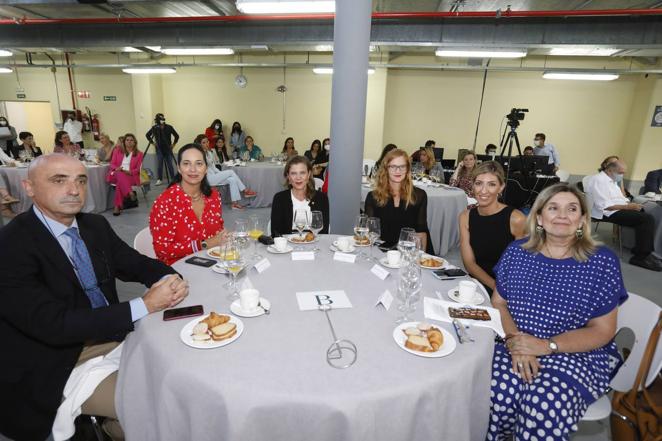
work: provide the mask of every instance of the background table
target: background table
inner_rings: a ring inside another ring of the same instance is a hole
[[[459,223],[458,219],[461,212],[465,210],[467,206],[467,201],[466,194],[461,189],[452,189],[428,187],[420,187],[426,192],[428,197],[427,214],[427,222],[434,250],[437,255],[443,256],[447,254],[449,250],[459,245]],[[362,201],[364,201],[371,188],[362,185]]]
[[[233,170],[247,187],[257,192],[257,196],[250,199],[250,206],[255,208],[272,206],[273,197],[276,193],[285,189],[283,173],[284,169],[284,165],[264,161],[266,162],[248,162],[245,167],[229,167],[223,163],[223,170]],[[224,187],[222,195],[223,200],[230,200],[229,191],[229,187]]]
[[[637,196],[634,201],[642,204],[645,212],[651,214],[655,221],[655,227],[653,241],[653,251],[658,258],[662,258],[662,202],[658,201],[653,201],[642,196]],[[623,247],[630,249],[635,246],[635,236],[633,228],[623,227],[621,229]]]
[[[254,318],[242,318],[246,329],[239,339],[225,347],[204,350],[191,348],[180,341],[179,332],[189,319],[164,322],[161,314],[153,314],[140,320],[125,342],[116,394],[116,407],[128,440],[176,440],[373,441],[484,440],[488,422],[493,331],[472,326],[475,343],[457,345],[455,352],[443,358],[424,358],[405,352],[397,346],[392,337],[397,312],[395,300],[389,312],[374,303],[385,288],[395,292],[396,269],[384,282],[369,272],[370,263],[363,261],[352,264],[333,261],[329,246],[334,236],[323,236],[315,261],[292,261],[289,254],[271,255],[260,245],[261,251],[273,265],[260,275],[252,268],[249,273],[250,281],[272,304],[271,315]],[[324,354],[333,340],[325,316],[319,311],[298,311],[295,291],[344,289],[354,308],[330,311],[330,316],[338,336],[352,340],[358,347],[357,363],[346,370],[334,369],[327,364]],[[220,286],[228,279],[210,270],[179,261],[173,266],[190,281],[190,295],[182,305],[204,304],[205,311],[229,312],[228,291]],[[428,270],[424,270],[423,296],[434,296],[435,289],[445,293],[458,282],[442,282],[433,278]],[[413,317],[423,319],[422,300]],[[454,334],[450,324],[437,324]]]
[[[86,166],[88,178],[88,188],[85,205],[81,211],[88,212],[100,213],[113,206],[108,204],[109,185],[105,179],[109,168],[108,164],[98,166]],[[11,195],[18,199],[19,202],[11,205],[12,210],[17,213],[24,212],[32,205],[32,201],[23,188],[22,181],[27,178],[27,172],[28,168],[0,166],[0,176]]]

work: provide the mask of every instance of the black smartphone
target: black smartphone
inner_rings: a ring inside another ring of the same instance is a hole
[[[195,256],[186,260],[185,262],[194,265],[205,267],[210,267],[216,264],[217,262],[216,260],[212,259],[205,258],[197,256]]]
[[[458,277],[462,277],[467,275],[467,273],[463,270],[459,268],[456,268],[452,269],[443,269],[431,271],[436,278],[442,279],[440,278]]]
[[[269,236],[265,235],[261,235],[258,239],[259,242],[265,245],[273,245],[274,243],[274,239]]]
[[[196,305],[194,306],[183,307],[165,310],[163,312],[163,320],[167,321],[190,317],[199,316],[204,313],[203,306],[201,305]]]

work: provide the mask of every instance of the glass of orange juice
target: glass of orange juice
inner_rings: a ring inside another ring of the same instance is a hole
[[[259,216],[255,215],[251,215],[249,218],[249,236],[253,241],[254,245],[253,249],[254,253],[250,258],[256,261],[261,260],[262,256],[257,250],[257,242],[258,238],[264,234],[264,222]]]

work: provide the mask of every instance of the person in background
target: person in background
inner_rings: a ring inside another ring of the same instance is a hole
[[[27,131],[19,132],[19,138],[21,142],[17,149],[19,158],[23,157],[25,159],[33,159],[42,155],[42,151],[35,143],[33,134]]]
[[[245,208],[241,203],[242,196],[241,193],[243,190],[245,197],[255,197],[257,193],[247,188],[236,173],[232,170],[222,170],[217,167],[220,163],[219,157],[213,149],[211,149],[208,138],[201,134],[195,138],[194,143],[199,144],[205,152],[207,167],[207,179],[210,186],[214,187],[222,185],[229,185],[233,209],[243,210]]]
[[[10,125],[6,117],[0,115],[0,146],[6,156],[14,159],[18,159],[18,153],[17,149],[18,145],[17,140],[17,133],[15,128]]]
[[[294,156],[298,155],[297,149],[296,151],[294,144],[294,140],[292,137],[288,137],[285,141],[283,146],[282,153],[284,153],[288,159]]]
[[[222,206],[218,192],[210,186],[206,176],[207,166],[205,153],[200,145],[192,143],[186,145],[179,150],[177,160],[178,172],[170,186],[156,199],[150,213],[149,225],[153,240],[154,249],[158,259],[169,264],[198,251],[220,245],[227,240],[223,230]]]
[[[222,133],[216,140],[214,144],[214,149],[219,160],[218,166],[224,162],[229,161],[231,157],[227,150],[227,147],[225,143],[225,138]]]
[[[72,142],[76,144],[82,149],[84,148],[84,144],[82,136],[82,131],[83,127],[82,122],[77,119],[75,112],[70,112],[67,116],[65,123],[64,122],[63,130],[68,133],[70,138]]]
[[[329,219],[329,202],[327,196],[323,192],[315,190],[314,181],[312,174],[312,166],[309,160],[303,156],[294,156],[287,161],[284,171],[284,176],[287,182],[287,189],[274,195],[271,213],[271,234],[273,238],[292,233],[295,228],[293,221],[296,210],[306,210],[310,220],[312,211],[321,211],[323,219],[323,228],[319,233],[328,235]]]
[[[411,166],[409,157],[405,151],[396,148],[388,152],[383,158],[375,179],[374,189],[365,198],[365,214],[370,217],[378,217],[381,222],[381,238],[384,242],[383,247],[394,247],[398,243],[400,231],[403,227],[414,228],[421,241],[422,248],[433,255],[427,224],[427,195],[425,191],[412,185]]]
[[[545,134],[541,133],[537,133],[534,138],[534,155],[544,156],[548,156],[549,160],[548,164],[554,164],[554,172],[558,171],[560,164],[560,160],[559,155],[553,144],[546,142],[546,138]]]
[[[164,164],[169,178],[173,180],[175,173],[173,165],[174,159],[173,151],[179,139],[179,136],[174,127],[166,123],[165,116],[161,113],[157,113],[154,121],[155,123],[145,135],[148,142],[154,144],[157,156],[157,180],[154,184],[158,186],[162,184],[163,174]]]
[[[466,195],[473,198],[474,196],[474,183],[472,174],[476,165],[476,156],[474,151],[466,151],[458,166],[451,177],[449,182],[451,186],[459,188],[465,191]]]
[[[246,135],[241,126],[239,122],[235,121],[232,126],[232,129],[230,135],[230,147],[234,156],[234,152],[239,152],[241,148],[245,145],[245,141]]]
[[[434,153],[431,147],[427,147],[419,150],[419,159],[418,163],[422,165],[424,169],[425,174],[429,175],[430,171],[436,164]]]
[[[261,148],[257,145],[254,144],[254,140],[252,136],[245,136],[245,142],[244,146],[240,149],[240,156],[244,156],[246,152],[248,154],[249,160],[262,160],[263,156]]]
[[[326,153],[322,148],[321,142],[316,138],[311,144],[310,150],[306,151],[304,155],[313,165],[313,176],[318,178],[323,179],[324,171],[328,163],[328,159]]]
[[[644,193],[652,192],[653,193],[658,194],[662,193],[662,168],[657,170],[649,171],[646,176],[644,184]]]
[[[97,150],[97,159],[101,162],[109,162],[111,158],[115,146],[112,141],[109,135],[102,132],[99,137],[101,145]],[[123,144],[119,146],[122,148]]]
[[[322,142],[323,149],[327,154],[328,156],[328,152],[330,151],[331,144],[330,146],[330,138],[326,137],[328,138],[324,138]]]
[[[492,157],[496,156],[497,152],[497,146],[494,144],[490,144],[487,144],[485,148],[485,154]]]
[[[114,149],[111,156],[109,170],[106,179],[109,184],[115,185],[114,207],[113,216],[119,216],[124,206],[124,202],[127,197],[131,200],[131,206],[137,206],[137,194],[132,190],[132,186],[140,186],[140,171],[143,159],[143,153],[138,150],[136,137],[132,134],[128,132],[124,137],[123,147]]]
[[[376,177],[379,169],[381,165],[384,158],[389,152],[398,148],[395,144],[389,143],[384,147],[378,160],[377,160],[373,169],[370,173],[371,178],[372,177]]]
[[[207,137],[211,146],[213,146],[216,144],[216,140],[223,135],[223,130],[222,123],[220,119],[215,119],[205,131],[205,134]]]
[[[62,153],[79,158],[81,154],[81,149],[80,145],[71,142],[69,134],[65,131],[58,131],[55,136],[53,152],[56,153]]]
[[[602,162],[598,170],[598,174],[603,171],[605,170],[607,165],[620,159],[617,155],[612,155],[605,158]],[[632,200],[633,196],[629,192],[624,186],[624,182],[622,178],[618,184],[620,189],[623,196],[631,200]],[[589,177],[590,180],[597,175],[597,174]],[[588,183],[590,181],[587,181],[587,185]]]
[[[436,147],[436,141],[432,140],[427,140],[424,145],[424,147],[421,147],[415,152],[411,155],[411,159],[412,163],[421,162],[420,156],[424,150],[428,148],[431,149],[435,147]]]
[[[518,210],[499,202],[498,197],[505,187],[505,176],[502,166],[494,161],[485,161],[472,170],[470,177],[472,188],[472,193],[477,201],[477,205],[470,209],[462,212],[459,217],[460,241],[460,248],[463,264],[468,273],[482,284],[491,296],[496,285],[494,268],[503,252],[512,241],[525,236],[526,217]]]
[[[642,204],[632,203],[622,194],[619,184],[627,170],[626,163],[620,159],[607,164],[604,170],[589,181],[589,186],[585,190],[592,200],[591,214],[593,218],[623,226],[633,227],[635,231],[635,245],[632,249],[633,255],[629,261],[630,264],[654,271],[662,271],[662,263],[652,254],[653,248],[655,221],[651,214],[644,212]]]
[[[515,241],[506,249],[495,268],[496,288],[491,299],[494,307],[500,311],[501,321],[506,335],[505,342],[497,342],[494,347],[491,388],[491,411],[487,436],[487,441],[511,439],[568,440],[590,404],[606,393],[615,368],[620,360],[614,338],[616,331],[618,306],[626,300],[628,295],[623,283],[619,259],[608,247],[598,245],[591,237],[589,209],[582,194],[575,188],[566,184],[556,184],[545,189],[537,196],[528,219],[527,238]]]
[[[523,155],[528,156],[532,156],[534,155],[534,151],[532,146],[526,146],[523,151]]]

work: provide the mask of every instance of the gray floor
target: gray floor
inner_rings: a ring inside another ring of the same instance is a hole
[[[148,226],[149,209],[154,198],[165,187],[155,187],[148,195],[148,203],[141,198],[139,207],[125,211],[120,216],[116,217],[109,211],[104,213],[119,236],[129,244],[133,245],[133,239],[140,230]],[[630,257],[629,251],[625,250],[621,260],[623,275],[626,287],[629,292],[638,294],[651,300],[657,304],[662,306],[662,299],[660,295],[659,285],[662,280],[662,274],[635,267],[627,263]],[[580,441],[602,441],[611,439],[608,424],[598,423],[582,423],[577,433],[573,436],[573,440]],[[243,211],[231,210],[229,205],[223,205],[223,217],[226,224],[230,228],[238,218],[246,217],[251,214],[256,214],[268,220],[271,208],[247,209]],[[128,300],[142,294],[145,288],[136,284],[129,284],[118,281],[119,296],[121,300]],[[597,235],[598,239],[618,253],[618,245],[613,243],[611,225],[605,225],[600,226]],[[445,257],[453,263],[461,265],[459,248],[454,248]]]

